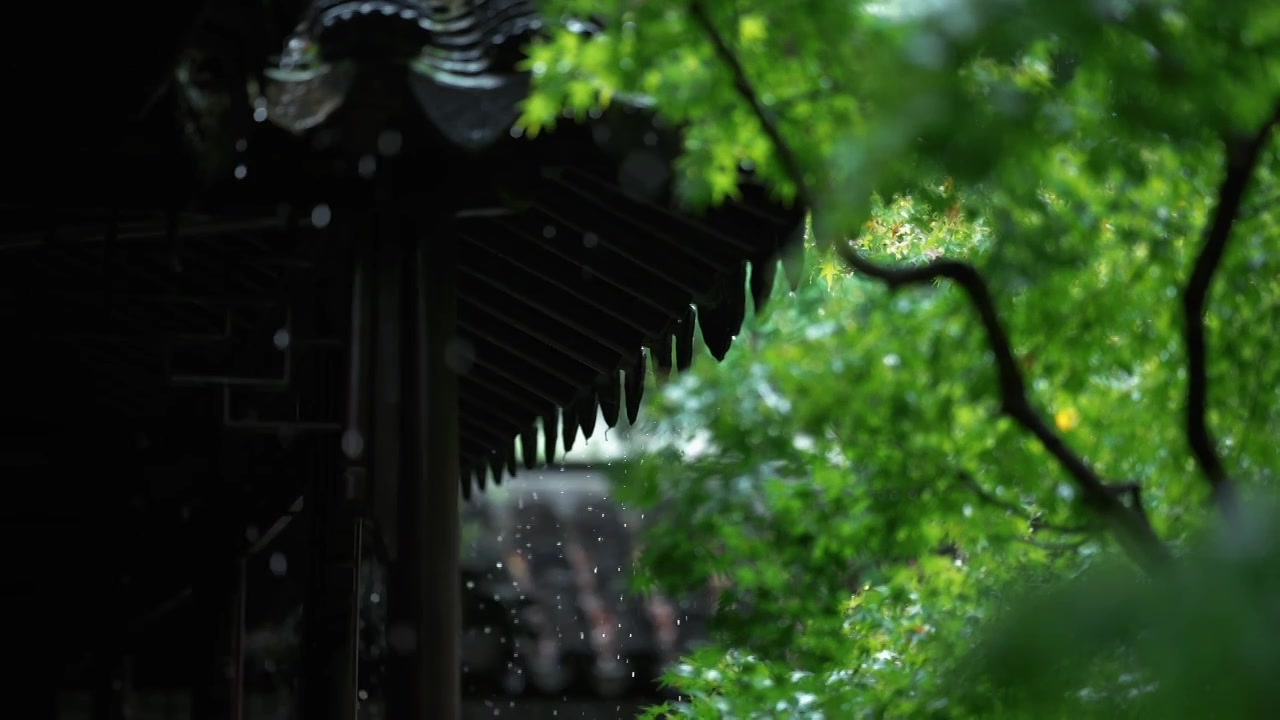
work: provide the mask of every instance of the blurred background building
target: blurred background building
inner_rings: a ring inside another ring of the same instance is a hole
[[[628,581],[645,515],[614,500],[613,471],[629,452],[641,451],[638,434],[628,430],[577,442],[565,465],[520,474],[464,503],[464,612],[463,675],[467,718],[627,718],[664,698],[657,677],[684,652],[705,638],[712,596],[672,598],[632,590]],[[247,571],[245,720],[292,720],[295,713],[304,582],[300,578],[308,535],[302,523],[290,523],[272,543],[273,551],[252,557]],[[186,653],[185,611],[159,612],[139,634],[137,657],[148,662],[125,661],[112,680],[127,691],[132,720],[185,720],[191,716],[189,693],[172,689],[182,686],[181,671],[164,662],[166,643],[176,658]],[[401,641],[387,622],[384,566],[371,554],[364,565],[361,639],[362,717],[379,720],[385,716],[378,700],[384,659]],[[94,718],[93,689],[74,674],[66,679],[60,715],[67,720]]]

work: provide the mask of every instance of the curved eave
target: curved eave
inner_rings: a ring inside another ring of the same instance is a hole
[[[578,434],[591,439],[599,418],[612,427],[624,413],[634,423],[649,377],[687,368],[693,359],[694,334],[699,331],[713,356],[722,360],[740,329],[750,303],[758,310],[772,289],[781,259],[795,265],[799,260],[783,253],[801,228],[801,214],[766,202],[759,187],[744,187],[743,197],[700,217],[657,204],[633,201],[606,179],[571,168],[558,169],[530,207],[517,215],[464,222],[460,229],[462,243],[459,332],[475,349],[475,367],[461,378],[463,493],[517,471],[517,457],[530,469],[540,457],[551,461],[571,448]]]

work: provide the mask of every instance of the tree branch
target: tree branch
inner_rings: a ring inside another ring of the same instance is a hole
[[[1238,512],[1236,491],[1223,466],[1206,419],[1208,404],[1207,353],[1205,333],[1205,306],[1213,278],[1220,264],[1250,181],[1273,128],[1280,120],[1280,107],[1251,137],[1226,142],[1225,175],[1218,190],[1216,205],[1183,295],[1185,341],[1189,376],[1186,409],[1186,434],[1192,453],[1211,487],[1215,501],[1224,515],[1232,519]]]
[[[930,283],[940,278],[949,279],[964,290],[978,314],[996,361],[1002,412],[1030,432],[1067,472],[1081,492],[1082,500],[1101,516],[1132,558],[1149,568],[1161,566],[1169,559],[1168,549],[1155,534],[1140,504],[1129,508],[1122,499],[1130,486],[1118,489],[1105,483],[1080,456],[1076,455],[1033,408],[1027,397],[1024,380],[1007,335],[999,319],[994,301],[982,276],[972,265],[943,258],[918,267],[889,267],[864,258],[847,242],[837,246],[843,258],[855,270],[880,281],[890,289]],[[700,0],[692,0],[691,15],[706,33],[719,58],[731,72],[734,86],[741,98],[751,108],[789,177],[796,185],[797,197],[812,210],[815,198],[800,161],[782,134],[774,114],[762,103],[737,56],[718,31]]]
[[[966,487],[976,495],[979,500],[989,506],[1026,519],[1033,533],[1042,530],[1066,534],[1088,534],[1099,530],[1100,526],[1087,524],[1079,525],[1062,525],[1045,521],[1038,515],[1028,512],[1027,509],[1015,503],[1000,498],[985,488],[972,476],[966,472],[962,471],[957,474],[960,483]]]

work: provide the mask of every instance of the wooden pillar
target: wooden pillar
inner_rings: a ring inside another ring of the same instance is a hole
[[[15,662],[19,669],[8,674],[0,684],[0,692],[12,700],[12,704],[7,706],[13,717],[29,718],[33,720],[59,720],[59,692],[62,667],[57,662],[48,659],[46,650],[38,643],[51,644],[47,638],[41,637],[29,642],[22,637],[23,633],[19,630],[17,640],[11,646],[13,654],[24,658],[20,663]],[[14,614],[18,618],[32,618],[33,614]]]
[[[193,603],[195,629],[203,641],[200,645],[200,662],[194,669],[191,715],[193,720],[242,720],[244,711],[243,694],[244,661],[243,656],[245,589],[244,559],[237,557],[231,558],[224,554],[218,554],[208,559],[203,577],[199,578],[194,588]]]
[[[230,592],[227,601],[229,606],[227,615],[228,635],[227,655],[228,663],[228,681],[230,694],[229,713],[230,720],[244,720],[246,715],[245,690],[245,625],[247,598],[247,577],[246,558],[238,557],[233,565]]]
[[[359,504],[363,490],[368,429],[367,388],[369,383],[368,340],[371,284],[367,277],[367,248],[356,246],[351,285],[349,358],[346,379],[346,427],[337,443],[332,437],[321,438],[304,503],[312,554],[308,570],[302,646],[302,690],[300,700],[300,717],[310,720],[354,720],[358,709],[359,586],[362,534]]]
[[[241,720],[238,711],[241,693],[244,601],[244,561],[241,551],[243,540],[242,508],[237,494],[229,488],[228,479],[235,475],[224,446],[213,465],[215,469],[202,480],[208,499],[196,519],[205,541],[195,558],[191,598],[191,621],[195,663],[191,669],[191,720]]]
[[[92,708],[92,720],[124,720],[129,716],[128,697],[129,688],[125,686],[130,680],[126,671],[128,658],[116,652],[117,646],[105,650],[95,663]]]
[[[302,669],[301,718],[321,720],[353,720],[357,714],[358,652],[358,587],[361,535],[360,522],[341,509],[341,488],[329,486],[327,500],[331,507],[319,511],[311,510],[311,548],[316,555],[308,574],[302,645]],[[340,485],[344,474],[333,468],[323,480],[326,485]]]
[[[458,377],[446,358],[456,333],[456,255],[449,236],[438,228],[422,234],[406,227],[404,369],[403,459],[397,496],[399,512],[396,536],[396,558],[391,567],[389,643],[391,647],[389,720],[459,720],[461,716],[461,629]]]

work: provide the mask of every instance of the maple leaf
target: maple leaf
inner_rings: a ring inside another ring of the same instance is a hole
[[[752,45],[760,43],[766,38],[768,33],[766,20],[758,14],[750,14],[742,17],[739,22],[739,32],[740,42],[744,45]]]
[[[819,277],[825,281],[829,292],[832,288],[833,279],[843,274],[839,265],[833,258],[827,258],[819,265]]]

